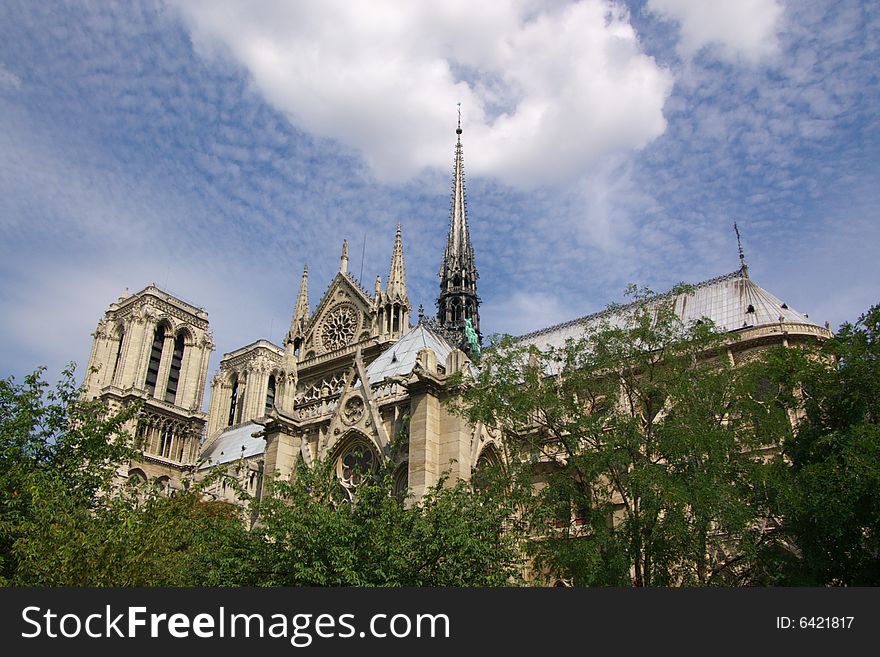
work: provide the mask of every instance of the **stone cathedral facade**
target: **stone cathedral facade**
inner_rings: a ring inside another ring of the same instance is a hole
[[[378,276],[372,294],[348,273],[348,244],[343,243],[339,270],[315,307],[310,304],[308,268],[304,269],[288,332],[280,346],[263,338],[225,354],[210,380],[208,413],[202,412],[212,343],[206,312],[151,286],[113,302],[96,328],[85,384],[87,394],[117,406],[142,399],[144,409],[129,429],[143,450],[143,460],[131,463],[121,475],[155,481],[169,490],[179,489],[216,467],[226,468],[250,494],[260,497],[266,476],[290,477],[298,461],[331,460],[343,488],[353,493],[363,471],[392,460],[396,487],[419,498],[445,474],[466,480],[482,462],[499,459],[491,428],[470,425],[447,409],[444,400],[453,393],[448,384],[454,374],[473,368],[465,333],[467,324],[481,337],[476,263],[468,227],[460,125],[455,147],[451,217],[446,245],[442,252],[436,318],[426,319],[420,311],[416,325],[411,324],[413,307],[407,291],[402,232],[398,224],[384,286]],[[831,334],[752,281],[742,256],[740,270],[695,285],[692,291],[675,298],[676,310],[686,322],[708,317],[720,328],[738,335],[728,354],[735,361],[762,347],[827,337]],[[564,344],[566,338],[577,337],[590,322],[608,318],[601,312],[531,333],[520,339],[542,347]],[[234,491],[220,482],[207,492],[216,498],[235,501]]]

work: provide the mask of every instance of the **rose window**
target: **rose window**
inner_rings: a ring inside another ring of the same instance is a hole
[[[350,398],[344,405],[342,413],[342,418],[345,423],[349,425],[353,425],[360,420],[364,413],[365,407],[362,397],[356,396]]]
[[[344,346],[349,343],[356,333],[358,326],[358,318],[355,309],[349,306],[342,306],[333,311],[326,319],[321,330],[321,339],[324,347],[329,350],[336,349]]]

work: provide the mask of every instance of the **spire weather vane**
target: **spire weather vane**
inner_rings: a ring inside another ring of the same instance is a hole
[[[734,222],[734,228],[737,239],[738,248],[738,252],[741,265],[741,270],[744,276],[748,277],[748,267],[746,263],[742,243],[740,232],[738,226],[736,222]]]

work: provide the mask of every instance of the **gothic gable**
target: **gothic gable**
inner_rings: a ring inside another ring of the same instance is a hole
[[[371,338],[375,332],[375,319],[372,299],[355,281],[346,274],[340,272],[335,277],[306,326],[303,347],[303,359],[306,360],[325,353],[332,352]]]
[[[330,421],[325,442],[319,446],[319,454],[325,456],[332,453],[352,435],[360,436],[375,448],[378,455],[384,456],[389,440],[380,416],[378,406],[373,397],[360,351],[359,349],[354,358],[353,367],[346,372],[345,384],[340,396],[336,411]]]

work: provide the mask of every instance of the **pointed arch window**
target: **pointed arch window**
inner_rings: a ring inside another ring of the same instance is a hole
[[[247,390],[247,379],[243,382],[239,389],[239,398],[235,414],[235,423],[239,424],[243,421],[243,417]]]
[[[238,402],[238,394],[239,390],[238,385],[238,377],[234,375],[232,383],[227,426],[231,426],[235,422],[236,409]]]
[[[173,436],[169,427],[165,427],[162,431],[159,449],[159,455],[166,458],[170,458],[171,446]]]
[[[357,437],[349,442],[347,446],[339,452],[336,462],[336,473],[340,484],[348,499],[353,499],[358,486],[362,484],[378,470],[379,462],[378,455],[366,439],[362,437]]]
[[[184,349],[184,337],[182,333],[175,338],[174,347],[165,395],[165,401],[169,403],[175,403],[179,382]]]
[[[456,324],[460,323],[462,319],[461,307],[458,300],[454,300],[451,305],[452,323]]]
[[[267,389],[265,408],[265,413],[268,414],[274,407],[277,385],[275,374],[269,376]]]
[[[155,329],[154,338],[150,354],[145,382],[146,391],[150,394],[154,396],[157,382],[159,369],[162,357],[166,330],[164,325],[160,325]]]

